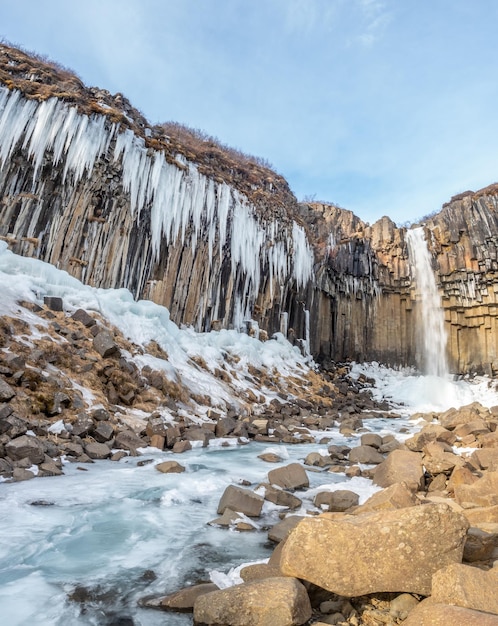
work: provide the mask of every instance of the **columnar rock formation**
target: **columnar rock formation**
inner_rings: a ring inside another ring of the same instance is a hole
[[[318,203],[298,205],[285,180],[254,159],[219,148],[219,144],[203,138],[189,145],[160,126],[151,126],[120,94],[113,96],[103,90],[86,88],[73,74],[7,46],[0,46],[0,235],[15,252],[43,259],[98,287],[128,287],[137,298],[149,298],[168,307],[174,321],[202,330],[233,326],[240,328],[257,324],[270,334],[280,331],[318,358],[376,360],[393,365],[420,364],[418,324],[420,309],[408,255],[404,228],[398,228],[387,216],[370,226],[345,209]],[[496,214],[498,187],[493,186],[476,193],[469,192],[453,199],[439,214],[425,220],[426,233],[445,313],[451,371],[498,371],[496,314],[498,225]]]

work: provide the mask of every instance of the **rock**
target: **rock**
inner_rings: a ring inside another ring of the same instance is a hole
[[[483,523],[498,523],[498,505],[495,505],[487,507],[477,507],[463,510],[462,512],[468,520],[471,526],[478,526]]]
[[[498,505],[498,471],[491,472],[487,471],[481,479],[479,479],[471,485],[458,485],[454,487],[454,492],[455,500],[464,507],[475,506],[485,507],[489,506]]]
[[[447,488],[448,492],[453,493],[456,486],[464,484],[468,485],[472,484],[478,480],[478,476],[472,473],[468,468],[464,467],[455,467],[447,483]]]
[[[310,452],[306,457],[304,461],[305,466],[306,465],[320,467],[324,467],[329,466],[333,464],[333,459],[329,456],[325,456],[317,452]]]
[[[234,430],[237,425],[237,421],[230,417],[225,417],[217,420],[215,432],[216,437],[225,437],[231,434]]]
[[[26,458],[33,464],[43,463],[45,456],[43,445],[37,437],[26,435],[21,436],[11,440],[5,445],[5,450],[8,457],[13,460],[16,461]]]
[[[139,603],[142,606],[166,610],[172,610],[180,612],[192,612],[196,599],[203,595],[219,589],[214,583],[202,583],[182,589],[166,596],[142,599]]]
[[[44,305],[50,310],[55,312],[59,312],[63,311],[63,302],[62,298],[53,296],[44,296]]]
[[[396,619],[401,621],[406,619],[411,611],[418,605],[420,601],[411,594],[403,593],[398,596],[391,601],[390,605],[389,614]]]
[[[482,448],[474,450],[470,458],[471,463],[476,467],[483,470],[492,469],[498,470],[498,448]]]
[[[94,427],[94,423],[91,417],[83,413],[78,415],[75,421],[72,425],[72,434],[75,436],[83,436],[89,433]]]
[[[263,498],[252,491],[238,487],[230,484],[225,490],[220,500],[217,511],[218,515],[222,515],[227,508],[243,513],[250,517],[259,517],[264,502]]]
[[[158,449],[162,451],[164,449],[165,441],[165,437],[161,435],[155,434],[150,437],[150,446]]]
[[[75,311],[71,316],[72,319],[81,323],[86,327],[89,328],[96,324],[96,320],[88,314],[85,310],[80,308]]]
[[[299,463],[291,463],[291,464],[272,470],[268,473],[268,477],[270,484],[276,485],[286,489],[292,489],[309,488],[309,480],[305,470]]]
[[[16,394],[15,390],[7,383],[0,377],[0,402],[7,402],[11,400]]]
[[[196,601],[194,607],[194,622],[209,625],[226,624],[232,626],[300,626],[309,620],[312,614],[310,602],[304,586],[298,581],[292,578],[276,577],[259,581],[248,582],[225,589],[216,591],[200,596]]]
[[[471,566],[458,563],[453,563],[435,572],[432,578],[432,598],[434,602],[442,604],[450,604],[462,607],[490,613],[498,614],[498,569],[494,568],[486,571]]]
[[[105,421],[109,420],[110,416],[108,411],[105,408],[101,407],[102,408],[95,409],[92,413],[91,417],[97,422],[101,421]]]
[[[3,418],[0,417],[0,435],[5,433],[11,438],[15,438],[20,436],[26,433],[29,425],[28,422],[22,419],[15,414],[10,411],[10,413],[7,417]]]
[[[235,524],[240,518],[240,513],[237,512],[227,507],[221,516],[207,523],[210,525],[225,527],[229,527]]]
[[[464,562],[471,563],[486,561],[491,560],[495,554],[495,549],[498,554],[498,533],[489,533],[477,528],[470,527],[468,532],[464,548],[463,558]]]
[[[379,453],[377,449],[373,447],[365,445],[362,445],[352,449],[349,454],[349,460],[351,463],[374,464],[380,464],[385,460],[383,455]]]
[[[114,447],[124,449],[136,454],[137,449],[144,446],[144,442],[133,431],[129,430],[125,430],[118,433],[115,438]]]
[[[191,443],[188,441],[177,441],[173,446],[172,451],[175,453],[179,453],[177,454],[183,453],[192,449]]]
[[[350,597],[379,592],[402,591],[424,595],[430,595],[432,573],[453,562],[461,562],[468,523],[464,517],[446,505],[438,504],[429,504],[388,511],[336,518],[336,514],[325,513],[315,518],[305,518],[288,537],[282,549],[280,567],[284,574],[306,580],[339,595]],[[373,575],[371,563],[375,563],[375,574]]]
[[[23,468],[15,467],[12,474],[12,480],[15,482],[19,482],[32,479],[36,475],[31,471],[27,469]]]
[[[179,440],[181,436],[181,432],[179,426],[170,426],[165,428],[166,446],[171,449]],[[157,434],[163,434],[162,432]]]
[[[166,461],[155,465],[155,469],[162,473],[181,473],[185,471],[185,467],[175,461]]]
[[[96,441],[102,443],[111,440],[114,434],[114,430],[112,426],[109,422],[98,422],[97,427],[93,430],[92,434]]]
[[[343,512],[359,504],[359,496],[354,492],[347,490],[337,490],[335,491],[322,491],[317,493],[314,499],[314,505],[319,508],[324,508],[329,511],[334,512]]]
[[[480,419],[480,411],[487,411],[478,402],[458,409],[452,408],[440,414],[438,418],[440,425],[449,430],[453,430],[458,426],[472,422],[477,419]]]
[[[302,504],[302,500],[293,494],[274,486],[265,484],[264,486],[265,492],[264,499],[274,503],[280,506],[284,506],[290,509],[295,509],[300,508]]]
[[[394,484],[372,495],[364,504],[359,506],[354,512],[356,514],[386,510],[393,510],[418,505],[420,504],[420,500],[416,497],[415,493],[411,490],[403,483],[394,483]]]
[[[263,453],[259,455],[257,457],[266,462],[273,463],[277,463],[282,461],[282,457],[281,457],[274,453]]]
[[[455,606],[433,603],[431,598],[422,602],[410,612],[407,618],[403,623],[404,626],[498,626],[498,616],[491,614]]]
[[[394,450],[383,462],[378,465],[374,472],[373,483],[381,487],[388,487],[395,483],[405,483],[409,489],[417,490],[423,487],[424,481],[424,474],[421,455],[414,452],[402,450]]]
[[[202,427],[196,427],[194,428],[190,428],[185,431],[184,436],[188,441],[201,441],[204,448],[208,445],[209,441],[215,437],[214,433]]]
[[[99,353],[102,358],[106,358],[115,355],[119,354],[119,348],[115,342],[111,334],[108,331],[104,330],[98,333],[93,339],[93,347],[95,351]]]
[[[103,443],[91,442],[84,445],[84,449],[86,453],[90,459],[96,459],[96,460],[109,458],[111,454],[111,451],[107,445]]]
[[[253,564],[246,566],[240,570],[240,576],[244,582],[249,582],[257,580],[263,580],[268,578],[281,577],[283,576],[279,568],[265,563],[260,563],[256,564]]]
[[[379,449],[383,445],[383,441],[381,436],[375,433],[366,433],[361,436],[360,442],[362,446],[366,446],[373,447]]]
[[[44,462],[39,465],[39,472],[38,476],[43,477],[59,476],[64,474],[60,468],[59,468],[55,462],[50,460]]]
[[[304,516],[292,515],[286,517],[280,522],[271,528],[268,532],[268,538],[276,543],[279,543],[287,538],[290,532],[299,524],[301,520],[305,519]]]

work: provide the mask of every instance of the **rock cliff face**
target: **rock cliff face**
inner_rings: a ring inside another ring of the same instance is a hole
[[[123,96],[84,86],[71,72],[7,46],[0,46],[0,235],[15,252],[41,258],[98,287],[128,287],[137,298],[150,298],[168,308],[175,323],[193,325],[198,330],[223,327],[262,329],[270,333],[280,331],[320,359],[376,360],[393,365],[418,365],[423,361],[419,350],[421,300],[417,293],[406,242],[406,231],[385,217],[370,226],[345,209],[316,203],[298,205],[285,180],[257,161],[202,138],[190,143],[169,132],[167,126],[150,126]],[[498,187],[491,186],[476,193],[461,194],[424,224],[444,310],[450,368],[455,372],[483,371],[494,374],[498,368],[498,330],[496,323],[498,281],[497,236]]]

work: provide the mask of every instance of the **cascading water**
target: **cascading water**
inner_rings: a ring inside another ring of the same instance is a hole
[[[431,263],[431,258],[425,237],[423,227],[418,227],[407,231],[406,238],[408,246],[411,269],[416,285],[417,295],[420,299],[421,308],[420,325],[420,337],[422,349],[421,362],[421,369],[424,374],[442,377],[446,377],[449,372],[446,351],[447,335],[444,325],[444,315]]]

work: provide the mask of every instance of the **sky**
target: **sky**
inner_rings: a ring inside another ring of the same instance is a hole
[[[268,160],[287,180],[298,199],[333,202],[371,223],[386,214],[399,224],[413,222],[437,210],[454,195],[469,189],[476,190],[498,181],[498,42],[496,38],[498,3],[494,0],[84,0],[20,0],[0,3],[0,38],[48,57],[73,70],[87,84],[122,93],[153,123],[174,120],[202,130],[227,145]]]

